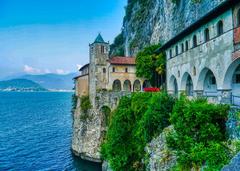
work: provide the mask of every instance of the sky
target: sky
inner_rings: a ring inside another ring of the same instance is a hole
[[[0,78],[21,74],[40,74],[51,73],[66,74],[72,72],[77,72],[77,68],[85,64],[89,61],[89,43],[92,43],[99,33],[101,33],[105,41],[113,42],[115,36],[119,34],[121,30],[127,0],[0,0]]]

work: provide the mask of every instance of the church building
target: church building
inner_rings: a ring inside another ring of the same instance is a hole
[[[136,65],[134,57],[126,57],[120,56],[110,57],[109,50],[110,52],[110,44],[104,41],[101,35],[99,34],[93,43],[89,45],[90,63],[87,64],[80,68],[80,75],[75,78],[75,87],[76,95],[79,96],[85,95],[89,95],[94,107],[94,100],[96,96],[96,93],[102,90],[109,91],[117,92],[122,91],[134,92],[138,91],[142,91],[144,87],[148,86],[148,82],[142,78],[137,78],[136,74]]]

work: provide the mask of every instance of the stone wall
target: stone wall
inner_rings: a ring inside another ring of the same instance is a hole
[[[100,146],[104,137],[106,130],[106,124],[103,123],[105,120],[101,110],[102,107],[106,106],[113,110],[117,107],[119,101],[122,96],[130,95],[131,92],[114,92],[103,91],[96,93],[96,98],[95,102],[96,102],[95,106],[86,113],[82,113],[80,106],[80,98],[78,98],[77,107],[74,113],[73,118],[73,129],[72,146],[72,150],[74,154],[84,159],[96,162],[102,162],[100,158]]]

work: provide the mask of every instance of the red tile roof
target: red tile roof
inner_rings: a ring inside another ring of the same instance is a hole
[[[136,64],[135,59],[134,57],[127,57],[115,56],[117,57],[113,57],[108,61],[112,64],[121,65],[135,65]]]

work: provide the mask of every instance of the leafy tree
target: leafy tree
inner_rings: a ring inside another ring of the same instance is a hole
[[[136,75],[139,77],[143,77],[151,81],[152,86],[156,86],[156,76],[157,76],[161,75],[162,77],[165,73],[165,69],[166,63],[165,55],[163,53],[157,54],[156,51],[160,46],[161,45],[153,45],[145,48],[137,54],[136,61]]]

